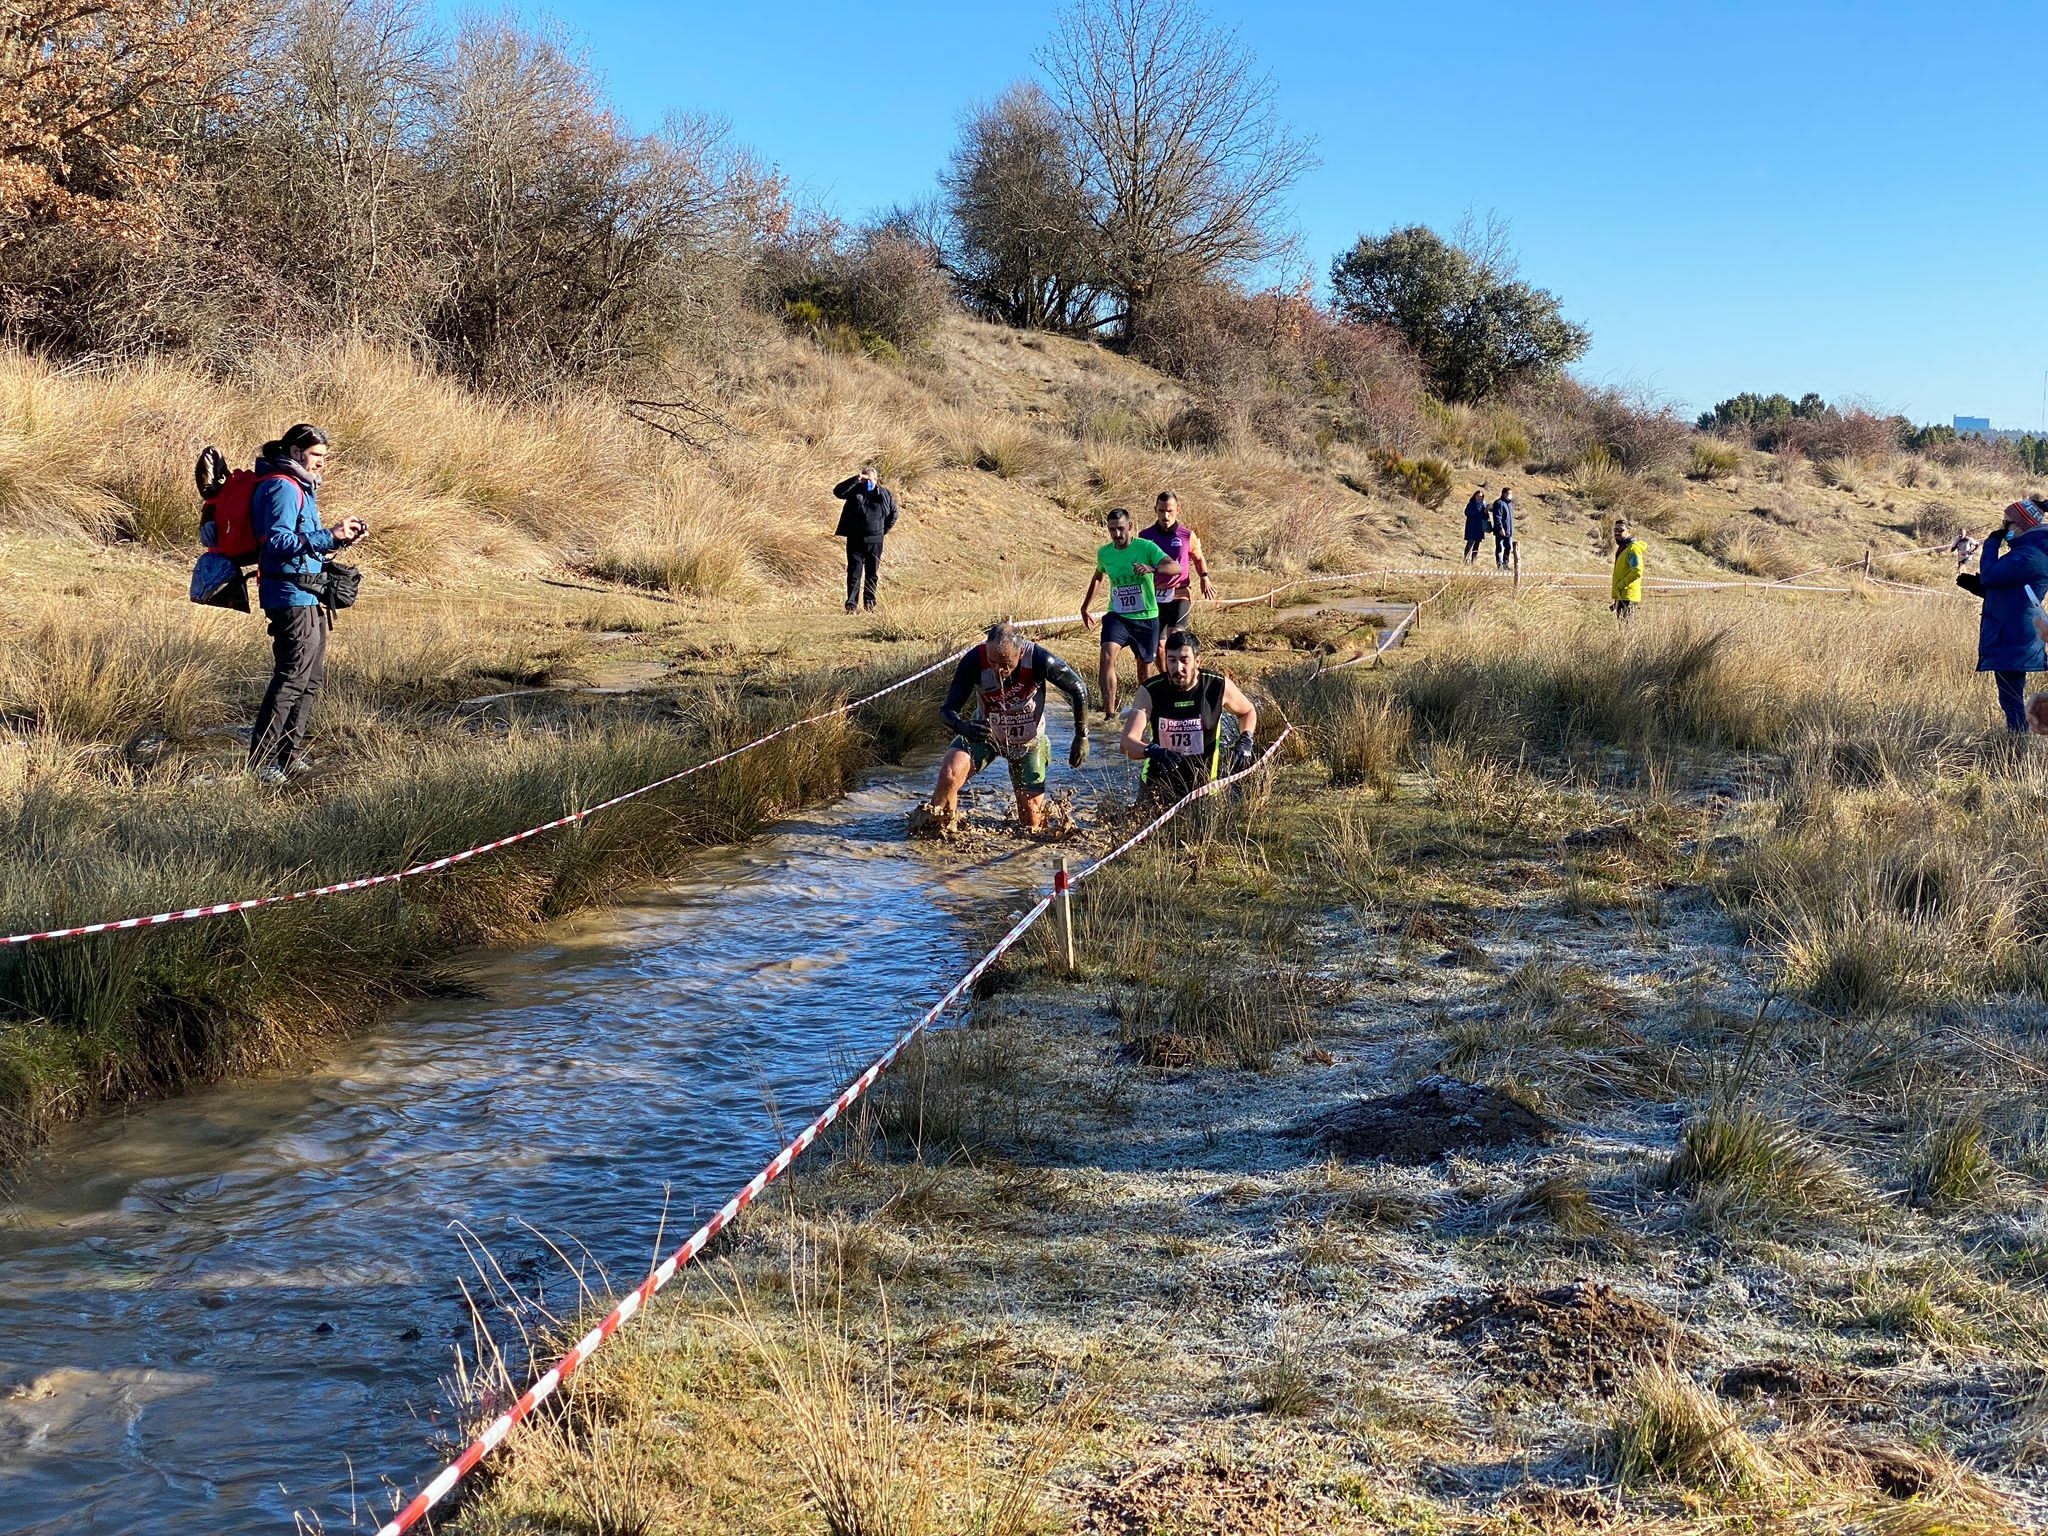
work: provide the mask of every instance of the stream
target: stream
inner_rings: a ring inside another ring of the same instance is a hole
[[[264,1532],[369,1530],[438,1467],[452,1435],[446,1383],[473,1333],[461,1281],[478,1286],[466,1232],[526,1295],[561,1313],[575,1308],[575,1278],[550,1244],[623,1290],[761,1165],[800,1124],[971,962],[955,913],[978,898],[1009,906],[1045,880],[1051,853],[1030,843],[991,863],[954,869],[902,841],[905,812],[929,787],[932,762],[873,774],[849,795],[742,847],[703,851],[689,875],[556,925],[536,947],[473,958],[474,997],[420,1001],[304,1069],[221,1085],[68,1128],[7,1186],[0,1210],[0,1531],[17,1533]],[[1010,798],[1000,768],[977,779],[964,800],[988,817]],[[1091,782],[1107,783],[1113,738],[1098,726]]]
[[[534,947],[470,957],[475,996],[419,1001],[302,1069],[228,1083],[67,1127],[0,1194],[0,1533],[370,1531],[441,1465],[461,1427],[447,1409],[458,1351],[470,1356],[480,1256],[538,1308],[575,1311],[579,1268],[599,1292],[630,1288],[971,963],[956,913],[978,900],[1018,909],[1048,882],[1052,851],[1034,843],[978,863],[919,851],[902,838],[906,811],[930,789],[934,753],[739,847],[700,851],[689,874],[558,924]],[[1134,778],[1099,721],[1079,799]],[[972,782],[962,802],[985,819],[1005,815],[1011,794],[999,767]],[[1283,617],[1333,610],[1397,623],[1406,606],[1353,601],[1290,606]],[[1066,739],[1056,700],[1048,723],[1057,743]],[[1061,761],[1051,787],[1076,784]]]

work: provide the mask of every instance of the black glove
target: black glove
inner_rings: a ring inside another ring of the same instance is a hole
[[[1980,598],[1983,596],[1983,586],[1981,576],[1973,572],[1959,572],[1955,579],[1958,587]]]
[[[1085,732],[1077,730],[1073,736],[1068,757],[1069,767],[1077,770],[1086,762],[1089,754],[1089,742]]]
[[[1155,743],[1147,746],[1145,750],[1146,763],[1159,767],[1162,771],[1175,772],[1185,770],[1192,761],[1188,756],[1175,752],[1164,746]]]
[[[1230,761],[1229,772],[1234,774],[1248,769],[1255,759],[1257,751],[1256,741],[1250,732],[1240,732]]]
[[[980,719],[962,717],[957,721],[956,730],[962,739],[979,744],[984,744],[992,741],[992,732],[986,723]]]

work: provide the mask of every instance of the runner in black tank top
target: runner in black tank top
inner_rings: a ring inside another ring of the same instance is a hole
[[[1255,756],[1256,709],[1248,697],[1224,674],[1202,671],[1198,665],[1198,643],[1192,634],[1182,629],[1166,638],[1163,675],[1150,679],[1138,692],[1120,744],[1126,757],[1144,761],[1142,801],[1171,802],[1218,775],[1222,717],[1226,713],[1236,718],[1240,732],[1230,760],[1231,772],[1249,765]]]

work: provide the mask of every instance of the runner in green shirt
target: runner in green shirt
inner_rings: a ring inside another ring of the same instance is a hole
[[[1098,563],[1082,601],[1080,616],[1084,628],[1094,627],[1090,606],[1099,585],[1106,579],[1110,587],[1110,604],[1102,622],[1099,672],[1106,720],[1118,716],[1116,660],[1125,647],[1133,650],[1140,686],[1157,670],[1159,614],[1154,577],[1172,577],[1181,570],[1178,561],[1147,539],[1134,538],[1132,513],[1121,507],[1110,510],[1105,521],[1112,541],[1098,549]]]

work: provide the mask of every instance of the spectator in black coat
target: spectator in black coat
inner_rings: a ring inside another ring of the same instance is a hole
[[[871,465],[836,485],[832,493],[844,502],[835,535],[847,540],[847,576],[846,611],[851,614],[863,600],[866,610],[875,609],[879,565],[886,535],[895,526],[899,513],[893,494],[879,484],[875,468]]]
[[[1482,542],[1490,531],[1490,510],[1484,488],[1480,487],[1474,491],[1465,508],[1464,519],[1465,560],[1468,565],[1475,562]]]

